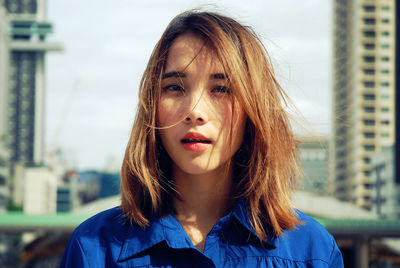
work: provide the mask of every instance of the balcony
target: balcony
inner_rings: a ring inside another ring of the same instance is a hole
[[[21,20],[17,20],[15,21],[11,21],[10,24],[10,28],[9,32],[11,36],[16,37],[30,37],[34,35],[39,35],[40,39],[44,39],[46,35],[47,35],[53,32],[52,25],[51,23],[45,22],[27,21]]]
[[[39,22],[32,20],[11,20],[9,27],[9,31],[10,41],[8,46],[11,51],[62,51],[63,49],[62,45],[58,43],[49,43],[45,41],[47,35],[53,32],[52,24],[48,22]]]

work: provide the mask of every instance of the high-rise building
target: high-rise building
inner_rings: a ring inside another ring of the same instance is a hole
[[[24,166],[37,166],[43,164],[44,152],[44,120],[45,78],[45,54],[49,51],[62,50],[61,44],[46,42],[46,36],[52,32],[52,24],[46,21],[46,0],[0,0],[0,129],[0,142],[6,150],[9,157],[10,175],[13,176],[13,166],[17,163]]]
[[[395,218],[400,219],[400,184],[396,182],[395,175],[394,147],[384,147],[381,152],[376,154],[372,158],[372,181],[374,186],[372,194],[372,198],[373,202],[372,207],[372,211],[382,218]]]
[[[362,207],[370,209],[372,204],[371,158],[373,154],[381,152],[381,148],[391,146],[395,143],[395,87],[396,17],[396,0],[334,0],[334,56],[333,99],[333,179],[335,187],[334,194],[341,200],[351,201]]]
[[[304,174],[303,186],[303,190],[306,191],[321,195],[326,195],[328,192],[328,157],[329,153],[328,146],[328,140],[326,137],[313,135],[314,136],[304,136],[297,138],[300,140],[299,151],[302,169]]]

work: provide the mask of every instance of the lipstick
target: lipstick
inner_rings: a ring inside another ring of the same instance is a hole
[[[198,152],[204,151],[206,149],[212,144],[212,141],[199,133],[189,132],[181,139],[181,142],[186,150]]]

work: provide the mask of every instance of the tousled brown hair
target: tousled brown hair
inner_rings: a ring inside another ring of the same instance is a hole
[[[173,194],[173,185],[170,168],[171,160],[162,145],[156,126],[156,111],[161,89],[161,80],[170,46],[177,37],[185,33],[192,33],[202,38],[210,45],[225,69],[235,99],[241,104],[247,115],[246,129],[242,145],[232,160],[234,167],[234,184],[233,198],[243,198],[247,201],[249,221],[261,239],[267,239],[267,228],[278,236],[286,229],[290,229],[299,224],[291,202],[291,193],[297,181],[299,170],[297,148],[283,105],[287,105],[287,96],[277,81],[266,50],[254,32],[231,18],[211,12],[189,11],[179,15],[172,20],[154,49],[140,84],[138,111],[124,157],[121,173],[122,210],[127,219],[143,227],[147,226],[151,217],[168,212],[169,200]]]

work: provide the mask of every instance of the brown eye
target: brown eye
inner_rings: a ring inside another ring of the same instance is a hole
[[[229,88],[225,86],[216,86],[218,87],[214,87],[211,91],[211,92],[220,93],[231,93],[231,92],[230,88]]]
[[[183,89],[180,85],[176,84],[170,84],[172,85],[168,85],[163,88],[164,91],[179,92],[183,92],[183,93],[185,92],[184,87]]]

